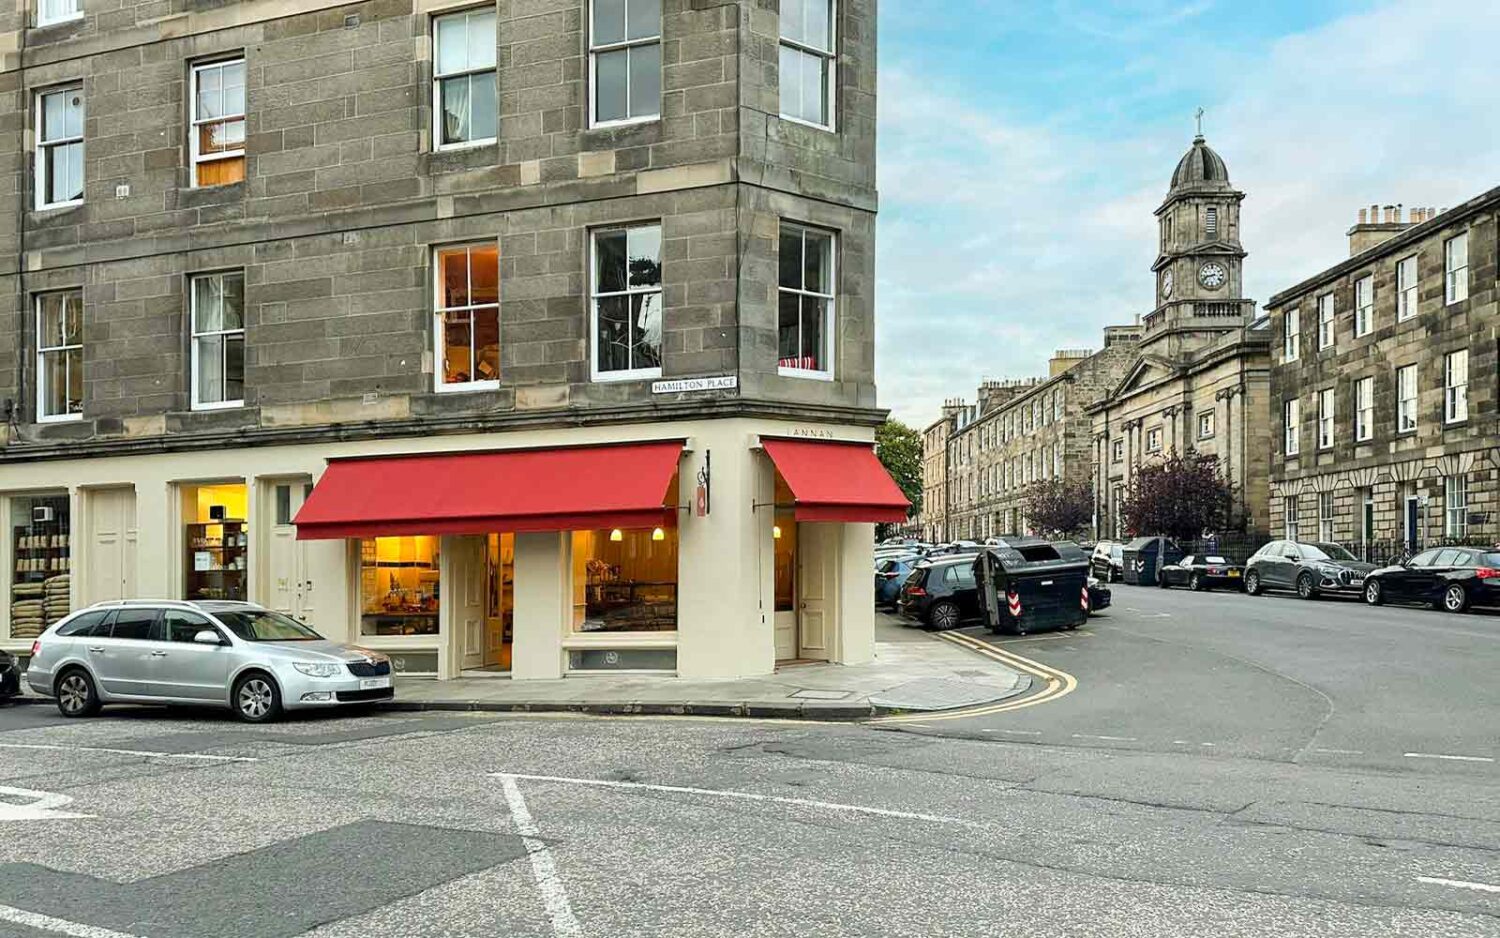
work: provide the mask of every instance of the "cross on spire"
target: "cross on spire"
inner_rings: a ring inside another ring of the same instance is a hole
[[[1195,114],[1196,126],[1196,134],[1200,139],[1203,135],[1203,127],[1202,125],[1205,112],[1204,108],[1200,106],[1196,110]]]

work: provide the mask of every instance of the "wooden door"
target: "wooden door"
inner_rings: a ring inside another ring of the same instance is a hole
[[[133,488],[120,487],[88,491],[86,558],[87,571],[83,603],[135,598],[137,537],[135,493]]]
[[[268,486],[266,499],[269,504],[267,546],[262,599],[271,609],[309,623],[312,613],[312,585],[307,575],[308,568],[305,542],[297,539],[293,520],[301,507],[309,484],[305,481],[276,481]]]
[[[831,581],[837,569],[838,526],[830,524],[799,524],[798,529],[798,653],[800,657],[825,660],[830,657],[830,617],[833,611],[834,589]]]
[[[477,536],[452,537],[451,557],[449,564],[449,573],[454,579],[451,595],[457,600],[448,620],[457,628],[462,643],[461,664],[462,669],[483,667],[486,643],[486,538]]]

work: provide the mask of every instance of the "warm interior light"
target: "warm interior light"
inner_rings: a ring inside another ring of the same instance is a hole
[[[610,541],[615,542],[619,542],[623,540],[623,532],[617,528],[611,531],[609,537]]]
[[[652,533],[652,541],[665,541],[665,533],[663,529],[657,526]]]
[[[778,525],[773,525],[773,538],[778,539],[782,538],[782,528]]]

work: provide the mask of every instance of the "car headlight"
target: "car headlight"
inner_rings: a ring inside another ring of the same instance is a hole
[[[313,677],[330,678],[338,675],[342,669],[340,665],[331,663],[293,663],[294,668],[301,673]]]

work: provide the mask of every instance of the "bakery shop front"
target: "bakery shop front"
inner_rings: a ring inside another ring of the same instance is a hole
[[[296,539],[311,545],[347,544],[352,639],[390,653],[401,671],[445,677],[491,675],[527,679],[628,672],[702,678],[762,675],[793,659],[861,663],[873,656],[873,620],[868,570],[874,522],[903,520],[908,503],[876,459],[870,440],[807,440],[745,421],[719,421],[682,436],[565,445],[331,456],[294,516]]]

